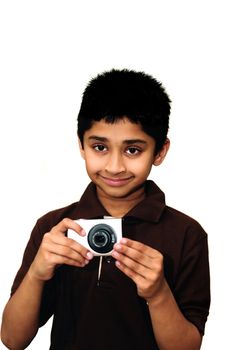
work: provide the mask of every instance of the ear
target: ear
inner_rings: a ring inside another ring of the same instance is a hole
[[[167,138],[162,148],[155,157],[153,163],[153,165],[157,166],[161,164],[165,158],[168,152],[170,145],[170,140]]]
[[[80,139],[78,137],[78,143],[81,156],[85,161],[85,152],[83,147],[82,146]]]

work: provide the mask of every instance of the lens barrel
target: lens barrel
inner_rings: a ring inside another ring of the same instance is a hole
[[[109,252],[113,249],[113,247],[116,242],[117,238],[115,232],[111,226],[106,224],[100,223],[101,224],[94,225],[90,230],[87,237],[90,248],[94,250],[95,252],[105,254]]]

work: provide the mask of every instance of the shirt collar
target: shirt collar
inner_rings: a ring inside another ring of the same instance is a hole
[[[139,203],[127,213],[123,219],[130,221],[139,220],[153,222],[158,222],[160,218],[165,207],[165,198],[164,194],[154,182],[148,179],[145,184],[145,189],[146,195],[144,200]],[[80,199],[77,206],[78,212],[78,217],[86,219],[100,218],[110,215],[97,198],[95,185],[91,182],[88,186]]]
[[[143,221],[154,222],[158,222],[161,216],[166,205],[165,202],[165,196],[163,192],[161,190],[153,181],[149,180],[147,180],[145,184],[145,191],[146,195],[144,199],[144,200],[139,203],[127,213],[125,217],[128,218],[135,218]]]

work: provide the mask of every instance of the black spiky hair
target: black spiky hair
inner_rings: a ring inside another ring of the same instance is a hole
[[[156,153],[161,149],[166,139],[169,125],[170,106],[171,102],[168,95],[161,83],[151,76],[142,72],[138,72],[126,69],[120,70],[113,69],[98,75],[89,82],[84,92],[80,109],[78,116],[78,135],[83,147],[83,139],[85,131],[92,127],[93,121],[99,121],[102,119],[109,123],[113,123],[120,119],[127,117],[132,123],[139,123],[144,131],[156,140]]]

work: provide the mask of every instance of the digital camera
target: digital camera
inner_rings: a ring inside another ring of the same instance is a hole
[[[117,218],[110,218],[112,217],[104,219],[81,219],[74,221],[77,223],[85,230],[86,234],[85,236],[81,236],[77,233],[71,229],[68,230],[67,236],[72,239],[76,241],[89,250],[96,256],[105,255],[111,255],[113,248],[114,244],[120,240],[122,236],[122,220]]]

